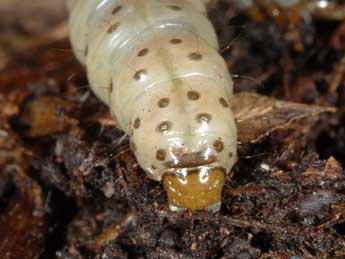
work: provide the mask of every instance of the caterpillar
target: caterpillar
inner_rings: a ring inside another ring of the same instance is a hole
[[[149,178],[162,182],[167,193],[169,207],[172,211],[205,209],[216,211],[220,209],[222,190],[227,172],[232,168],[237,159],[237,131],[233,114],[230,108],[230,103],[233,92],[233,83],[224,60],[218,52],[218,45],[215,31],[207,16],[206,7],[208,0],[67,0],[67,5],[70,11],[69,27],[71,44],[77,59],[86,67],[88,79],[93,92],[107,105],[122,130],[130,136],[130,146],[139,164]]]
[[[193,210],[202,209],[219,210],[221,203],[221,194],[227,172],[232,168],[237,159],[237,131],[233,114],[230,108],[230,104],[233,93],[233,83],[225,62],[218,52],[218,44],[215,30],[207,17],[207,6],[213,0],[66,0],[70,15],[69,23],[71,44],[77,59],[86,67],[89,83],[96,96],[108,106],[119,127],[130,136],[130,146],[138,162],[149,178],[158,181],[162,181],[168,197],[169,208],[174,211],[185,209]],[[298,22],[305,12],[330,19],[343,19],[345,14],[341,1],[315,0],[290,0],[286,1],[278,0],[257,1],[253,0],[225,0],[240,9],[244,9],[258,18],[267,9],[275,17],[277,12],[289,10],[293,11],[287,21]]]

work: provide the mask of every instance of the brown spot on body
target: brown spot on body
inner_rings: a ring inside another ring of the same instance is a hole
[[[85,58],[88,54],[88,46],[86,46],[84,52],[84,53]]]
[[[170,5],[167,7],[175,11],[180,11],[183,9],[179,6],[174,5]]]
[[[175,39],[171,39],[169,42],[172,44],[178,44],[182,43],[182,40],[177,38],[173,38]]]
[[[219,153],[222,151],[223,151],[224,147],[224,142],[220,140],[216,140],[213,145],[216,151]]]
[[[145,49],[140,50],[137,55],[139,57],[145,56],[149,51],[148,48],[143,48]]]
[[[137,71],[136,72],[133,77],[134,77],[135,80],[141,80],[143,76],[147,75],[147,71],[146,69],[142,69]]]
[[[153,165],[151,165],[151,167],[153,170],[157,169],[157,167]]]
[[[162,149],[158,149],[160,150],[157,150],[156,155],[157,160],[162,161],[164,161],[166,157],[166,151]]]
[[[202,59],[202,55],[200,53],[194,52],[190,54],[189,55],[188,57],[192,60],[201,60]]]
[[[137,129],[139,128],[141,123],[140,118],[136,118],[133,124],[133,126],[136,130]]]
[[[168,121],[164,121],[162,122],[158,125],[156,130],[161,133],[163,133],[171,129],[172,125],[172,123]]]
[[[229,154],[229,158],[232,158],[233,157],[233,153],[231,151]]]
[[[112,93],[113,91],[113,82],[111,81],[110,83],[109,92]]]
[[[197,121],[203,123],[201,122],[209,123],[211,121],[212,117],[210,114],[206,113],[199,113],[197,116]]]
[[[123,8],[122,5],[118,5],[120,6],[115,7],[112,12],[112,15],[115,15],[116,14]]]
[[[193,100],[197,100],[201,97],[200,96],[199,92],[192,90],[190,91],[188,91],[187,94],[188,99]]]
[[[170,99],[165,97],[166,98],[161,98],[158,102],[157,104],[159,108],[164,108],[168,106],[170,102]]]
[[[221,97],[219,100],[220,103],[223,107],[228,108],[229,106],[228,102],[224,99],[226,98]]]
[[[108,34],[112,33],[116,31],[120,24],[119,22],[117,23],[116,23],[110,26],[107,32],[108,32]]]

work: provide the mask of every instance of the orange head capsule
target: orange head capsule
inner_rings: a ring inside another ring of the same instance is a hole
[[[182,209],[197,210],[207,209],[213,211],[218,211],[220,207],[221,203],[222,190],[225,179],[225,171],[221,168],[215,168],[201,167],[200,169],[189,171],[184,175],[170,174],[166,174],[163,178],[164,187],[167,193],[169,208],[173,211],[177,211]]]

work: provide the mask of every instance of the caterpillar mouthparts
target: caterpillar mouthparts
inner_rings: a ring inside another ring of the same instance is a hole
[[[165,174],[163,178],[163,184],[168,196],[169,208],[173,211],[177,211],[182,208],[190,210],[194,210],[207,209],[213,211],[217,211],[220,209],[222,192],[223,184],[224,186],[226,172],[223,168],[203,166],[198,169],[189,170],[186,168],[179,170],[182,173],[177,173],[177,172]]]
[[[158,158],[162,159],[169,155],[174,160],[169,160],[163,163],[166,168],[159,172],[156,167],[147,176],[153,176],[152,179],[156,180],[157,175],[162,175],[163,185],[167,193],[169,208],[173,211],[178,211],[183,209],[194,210],[207,209],[212,211],[216,211],[220,210],[222,192],[228,165],[220,160],[215,152],[222,152],[226,148],[221,140],[216,140],[211,147],[206,148],[203,152],[184,152],[183,149],[174,150],[172,154],[158,154]],[[232,154],[230,151],[228,161],[232,161]]]
[[[150,179],[162,181],[168,196],[169,208],[175,211],[185,209],[193,210],[202,209],[219,210],[221,202],[221,194],[226,174],[237,161],[237,132],[234,117],[229,104],[231,100],[233,84],[225,62],[218,52],[218,45],[215,30],[205,14],[207,1],[193,0],[66,0],[71,12],[70,23],[70,36],[74,52],[81,63],[85,65],[92,90],[109,108],[122,130],[130,136],[130,146],[139,164]]]

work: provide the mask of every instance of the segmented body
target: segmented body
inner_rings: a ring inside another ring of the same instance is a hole
[[[160,180],[165,177],[164,185],[168,193],[170,209],[198,209],[209,208],[219,210],[221,189],[224,182],[224,174],[230,170],[236,161],[236,144],[237,134],[233,114],[229,107],[233,84],[224,60],[218,53],[217,38],[213,27],[206,15],[206,1],[190,0],[69,0],[68,5],[71,11],[70,24],[70,36],[74,52],[81,63],[85,65],[92,90],[102,101],[108,105],[119,125],[131,138],[131,147],[140,165],[151,179]]]

